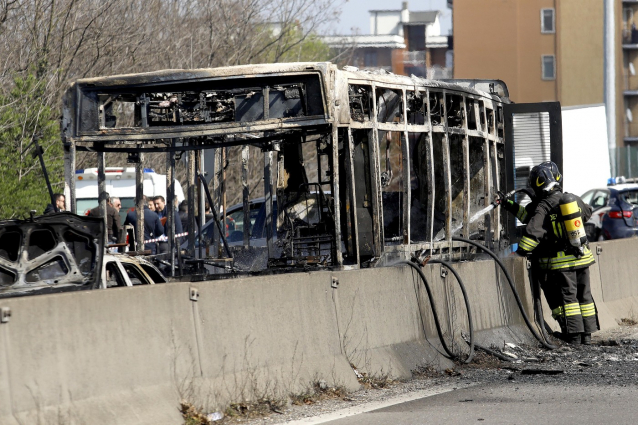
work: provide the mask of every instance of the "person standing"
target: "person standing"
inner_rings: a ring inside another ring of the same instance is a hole
[[[186,199],[179,204],[178,212],[179,210],[179,220],[181,224],[182,230],[185,232],[189,232],[188,225],[188,203]]]
[[[111,198],[109,193],[104,193],[106,200],[107,232],[108,242],[117,242],[122,228],[119,212],[121,205],[120,199],[115,197]],[[99,205],[89,211],[88,216],[95,217],[101,217],[100,212],[100,207]],[[120,206],[116,208],[114,204]]]
[[[144,240],[156,239],[164,233],[164,228],[161,223],[159,217],[155,212],[150,210],[149,206],[149,202],[146,196],[144,196]],[[134,210],[128,212],[124,223],[125,225],[130,224],[135,228],[135,235],[137,235],[137,218],[136,211]],[[157,254],[157,244],[153,242],[154,243],[146,243],[144,248],[151,250],[151,254]]]
[[[155,197],[154,200],[155,206],[155,210],[158,215],[162,221],[162,223],[165,227],[167,226],[166,222],[167,214],[167,206],[164,197],[160,195]],[[175,231],[176,234],[181,234],[183,231],[182,224],[177,209],[174,209],[174,213]]]
[[[577,344],[591,344],[591,334],[599,329],[599,325],[596,307],[591,293],[589,268],[595,261],[585,236],[580,236],[576,240],[568,222],[580,227],[591,217],[591,208],[578,197],[572,194],[563,193],[559,183],[561,176],[556,165],[550,161],[534,167],[529,174],[528,186],[534,189],[535,199],[531,207],[522,208],[510,200],[500,200],[507,211],[513,212],[526,225],[517,250],[518,254],[530,257],[534,268],[539,272],[539,279],[553,316],[561,327],[560,337],[568,343]]]
[[[55,202],[54,204],[48,204],[44,210],[43,214],[49,214],[61,212],[66,210],[65,202],[65,198],[64,194],[57,193],[52,195]]]

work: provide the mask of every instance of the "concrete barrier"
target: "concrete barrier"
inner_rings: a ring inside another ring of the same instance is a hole
[[[635,258],[638,251],[638,238],[598,242],[595,247],[600,247],[598,257],[600,280],[601,284],[600,297],[608,311],[610,317],[615,321],[608,326],[612,327],[623,318],[638,320],[638,262]]]
[[[193,283],[183,283],[38,296],[1,300],[0,307],[11,309],[10,321],[0,324],[0,423],[181,423],[178,405],[181,398],[213,411],[231,402],[257,398],[282,398],[302,392],[320,380],[352,390],[360,386],[352,367],[372,377],[408,378],[418,366],[449,367],[436,334],[429,300],[418,276],[407,266],[364,270],[300,273]],[[478,343],[532,342],[507,283],[493,261],[484,260],[454,264],[466,284]],[[612,326],[618,318],[630,316],[638,293],[632,277],[638,274],[631,256],[637,251],[638,240],[601,243],[602,251],[592,273],[592,286],[604,328]],[[467,317],[460,291],[451,272],[442,277],[441,265],[431,263],[424,268],[441,321],[446,340],[454,350],[468,352],[462,334],[467,328]],[[532,315],[532,298],[524,258],[505,259],[527,312]]]

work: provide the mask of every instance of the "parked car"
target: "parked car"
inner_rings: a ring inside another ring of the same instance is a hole
[[[266,215],[265,196],[250,200],[250,219],[249,230],[251,237],[251,246],[260,247],[266,247],[266,234],[265,229]],[[229,246],[243,245],[243,231],[244,227],[243,204],[237,204],[228,208],[226,224],[226,236]],[[212,241],[214,232],[216,225],[214,219],[205,223],[202,232],[204,243]],[[276,196],[273,199],[273,217],[277,217],[277,205]],[[182,249],[188,249],[188,241],[184,241],[181,246]],[[276,223],[273,219],[273,234],[276,239]],[[197,232],[195,244],[199,248],[199,238]]]
[[[584,225],[589,241],[595,241],[626,238],[638,235],[638,184],[620,184],[609,186],[605,188],[598,188],[589,190],[580,197],[592,207],[593,213],[591,219]]]

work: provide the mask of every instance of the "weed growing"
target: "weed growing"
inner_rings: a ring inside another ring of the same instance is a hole
[[[189,425],[206,425],[210,424],[210,423],[207,417],[202,411],[201,409],[186,401],[180,401],[180,411],[184,419],[184,424]]]
[[[317,381],[307,391],[300,394],[290,395],[290,400],[293,405],[309,405],[323,400],[332,399],[343,399],[347,397],[347,392],[343,386],[329,386],[323,381]]]

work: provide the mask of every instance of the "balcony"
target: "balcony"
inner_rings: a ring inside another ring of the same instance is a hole
[[[622,37],[623,49],[630,50],[638,50],[638,30],[632,24],[631,29],[625,29],[630,27],[628,24],[624,24],[623,27],[626,28],[622,30]]]
[[[425,51],[403,51],[403,63],[407,65],[424,65],[426,60]]]
[[[625,134],[626,134],[623,139],[626,144],[629,143],[634,143],[638,142],[638,123],[636,122],[631,122],[625,121],[625,127],[626,131]]]

